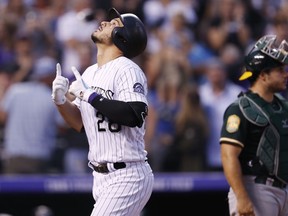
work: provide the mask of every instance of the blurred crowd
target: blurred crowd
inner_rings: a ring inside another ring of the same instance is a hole
[[[223,113],[227,106],[236,99],[237,95],[247,87],[247,83],[237,81],[242,71],[243,57],[255,41],[265,34],[276,34],[279,40],[288,39],[288,1],[282,0],[73,0],[0,0],[0,159],[1,163],[0,173],[69,173],[73,174],[90,172],[87,165],[88,146],[86,136],[68,128],[58,113],[51,99],[51,84],[55,76],[56,65],[58,61],[62,66],[62,73],[73,82],[73,74],[70,69],[73,65],[82,73],[87,66],[95,63],[97,51],[92,42],[90,35],[107,16],[108,8],[115,7],[120,13],[133,12],[145,23],[148,35],[148,43],[144,54],[134,59],[143,69],[147,76],[149,91],[148,99],[149,105],[149,113],[146,126],[146,148],[148,152],[148,158],[155,172],[188,172],[221,171],[220,150],[219,139]],[[287,92],[282,93],[287,97]]]

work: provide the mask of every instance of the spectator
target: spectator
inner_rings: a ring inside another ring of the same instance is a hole
[[[18,65],[16,63],[12,62],[8,63],[4,63],[0,64],[0,104],[2,100],[6,93],[6,92],[12,83],[12,78],[14,74],[18,69]],[[3,149],[4,131],[4,126],[3,122],[0,122],[0,158],[1,160],[3,153]],[[0,160],[0,174],[2,171],[2,161]]]
[[[184,88],[181,99],[180,103],[181,103],[179,111],[176,116],[175,123],[175,134],[173,143],[169,146],[167,152],[164,156],[163,163],[163,171],[183,172],[200,171],[205,170],[205,152],[208,135],[209,122],[205,112],[200,102],[200,98],[199,94],[198,89],[195,85],[191,84],[187,84]]]
[[[14,21],[0,16],[0,64],[2,65],[12,61],[15,60],[15,35],[17,31],[17,25]]]
[[[227,78],[228,74],[221,60],[217,58],[214,58],[207,62],[205,73],[204,72],[206,80],[203,84],[199,86],[199,90],[201,102],[202,105],[206,111],[208,116],[210,129],[210,134],[207,145],[206,152],[206,161],[207,169],[211,171],[218,171],[222,170],[222,167],[220,155],[220,146],[218,141],[220,136],[222,117],[226,108],[242,90],[245,90],[241,87],[233,83]]]
[[[235,83],[244,87],[245,85],[245,83],[239,81],[238,78],[242,72],[242,61],[243,63],[242,53],[241,51],[235,44],[231,43],[226,43],[221,51],[219,56],[221,60],[225,66],[226,70],[229,71],[228,76],[227,78],[234,83]]]
[[[81,16],[81,12],[85,13],[85,11],[90,10],[92,0],[72,0],[72,7],[65,13],[58,18],[56,29],[56,39],[59,43],[62,48],[62,54],[61,58],[63,74],[69,78],[74,76],[71,72],[71,66],[79,67],[80,62],[79,48],[81,44],[86,43],[92,45],[90,38],[91,34],[97,29],[99,23],[94,20],[88,22]]]
[[[33,73],[29,82],[24,82],[16,83],[10,86],[1,102],[0,120],[5,124],[4,139],[4,146],[3,171],[7,174],[20,174],[47,173],[49,170],[49,161],[56,145],[57,129],[59,125],[65,125],[64,122],[51,100],[51,85],[55,75],[55,70],[56,60],[49,57],[43,57],[35,62]]]
[[[159,61],[159,68],[155,91],[151,91],[148,98],[149,104],[149,111],[147,122],[146,132],[145,136],[147,149],[150,153],[150,157],[152,168],[156,171],[161,171],[163,164],[163,157],[168,148],[172,143],[174,135],[175,129],[175,117],[178,112],[179,108],[179,99],[181,87],[185,73],[181,68],[178,61],[174,59],[172,54],[174,49],[171,47],[166,47],[161,56]]]
[[[14,73],[13,78],[12,77],[14,83],[25,81],[27,81],[32,72],[33,68],[33,62],[35,61],[35,57],[33,54],[32,45],[32,41],[29,35],[23,34],[20,35],[17,35],[15,42],[15,60],[19,66],[17,71]]]
[[[0,101],[1,101],[10,85],[12,84],[12,78],[14,74],[18,69],[19,66],[15,62],[11,61],[9,62],[0,64]]]
[[[167,10],[172,1],[173,0],[146,0],[143,6],[144,20],[145,18],[144,23],[149,27],[155,26],[160,24],[161,25],[165,25],[168,21],[168,17]]]

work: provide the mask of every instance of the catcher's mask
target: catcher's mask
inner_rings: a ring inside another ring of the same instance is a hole
[[[112,32],[112,39],[114,44],[123,52],[124,56],[129,57],[127,58],[132,58],[140,54],[145,50],[147,43],[147,34],[144,25],[140,19],[135,15],[131,13],[126,13],[121,15],[115,8],[110,8],[108,18],[111,20],[115,18],[120,18],[123,24],[123,27],[115,27]]]
[[[238,80],[244,80],[249,78],[256,74],[258,74],[262,71],[283,66],[288,64],[288,44],[284,39],[277,47],[276,40],[276,35],[267,35],[260,38],[256,43],[249,53],[245,56],[244,61],[245,71]]]

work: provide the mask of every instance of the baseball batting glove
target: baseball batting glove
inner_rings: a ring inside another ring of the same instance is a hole
[[[57,63],[56,68],[56,76],[52,84],[52,99],[55,104],[60,105],[64,104],[66,101],[66,96],[65,96],[68,91],[69,84],[69,80],[66,78],[62,76],[62,72],[61,67],[59,63]]]
[[[89,102],[91,102],[98,94],[85,83],[80,74],[78,70],[74,67],[71,67],[72,70],[76,79],[75,82],[74,80],[70,86],[69,91],[70,93],[84,101]]]

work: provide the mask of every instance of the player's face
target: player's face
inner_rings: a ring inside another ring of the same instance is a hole
[[[123,24],[120,18],[117,18],[113,19],[109,22],[105,21],[101,22],[100,26],[99,27],[96,31],[92,33],[91,37],[94,42],[94,43],[98,43],[111,44],[112,42],[112,37],[111,39],[113,29],[116,27],[123,27]]]
[[[285,90],[287,86],[288,73],[286,68],[285,70],[285,67],[278,67],[273,69],[272,69],[270,73],[266,75],[267,84],[271,91],[275,92],[279,92]]]

